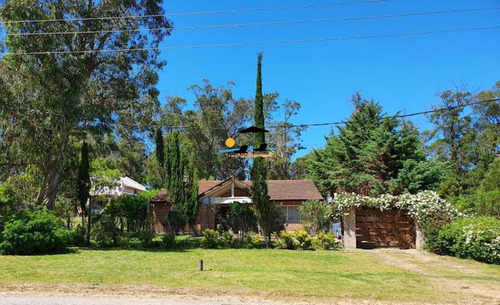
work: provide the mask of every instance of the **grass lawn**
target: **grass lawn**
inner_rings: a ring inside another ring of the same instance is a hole
[[[0,256],[0,291],[21,291],[28,287],[37,291],[87,292],[104,293],[120,292],[162,294],[188,294],[204,296],[226,294],[245,297],[259,297],[302,301],[312,300],[329,302],[333,300],[374,300],[392,302],[428,303],[499,302],[495,294],[488,293],[492,289],[500,292],[500,266],[496,266],[413,251],[297,251],[275,250],[211,250],[197,249],[181,251],[107,250],[95,250],[79,249],[75,253],[58,255],[36,256]],[[205,261],[205,272],[196,271],[199,258]]]

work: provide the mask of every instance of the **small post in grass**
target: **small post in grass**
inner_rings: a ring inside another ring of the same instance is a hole
[[[203,271],[203,260],[199,260],[198,263],[198,269],[199,271]]]

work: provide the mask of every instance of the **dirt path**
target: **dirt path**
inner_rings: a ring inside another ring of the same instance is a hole
[[[460,300],[465,304],[500,304],[500,288],[499,275],[493,276],[480,271],[474,268],[474,264],[467,261],[462,261],[458,262],[455,258],[439,256],[422,251],[413,250],[385,249],[370,250],[369,252],[373,255],[379,258],[387,264],[402,268],[410,272],[425,275],[435,286],[444,291],[452,292],[460,296]]]

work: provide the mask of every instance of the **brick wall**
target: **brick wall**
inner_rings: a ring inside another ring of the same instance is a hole
[[[171,208],[171,204],[167,203],[154,203],[153,214],[153,226],[156,233],[159,234],[165,233],[165,229],[163,224],[165,220],[166,215]]]

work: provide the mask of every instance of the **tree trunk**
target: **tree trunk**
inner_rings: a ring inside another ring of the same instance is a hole
[[[45,175],[43,181],[42,186],[37,199],[37,205],[46,205],[48,209],[53,210],[55,206],[56,198],[59,187],[64,153],[65,153],[69,139],[69,132],[66,132],[61,138],[61,142],[59,146],[57,153],[53,156],[45,168]]]

